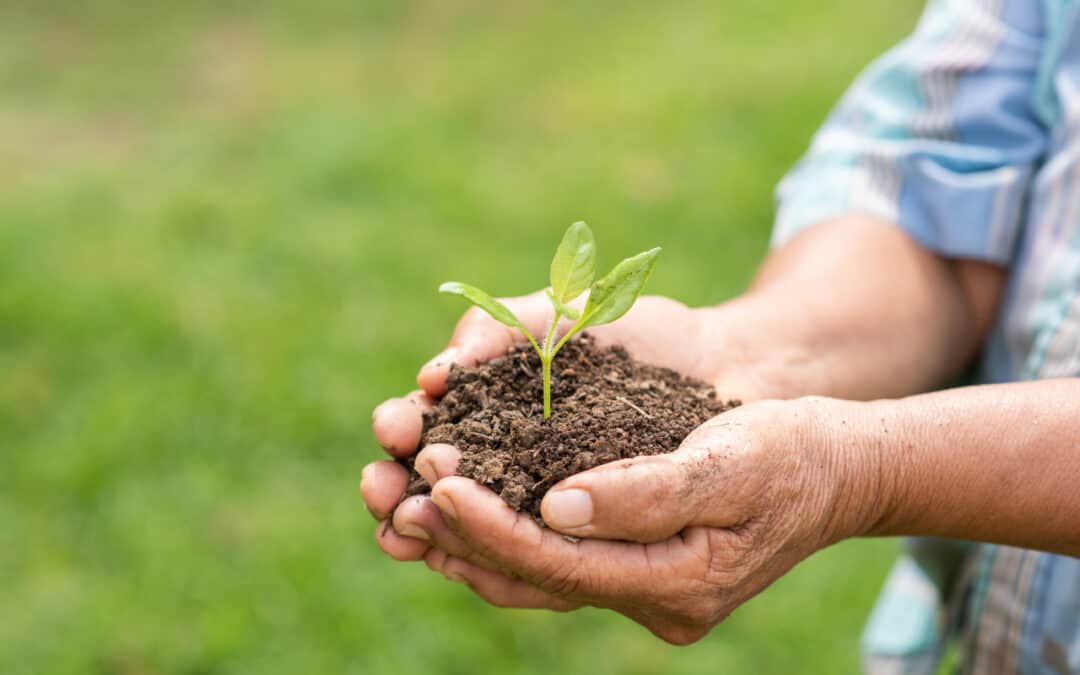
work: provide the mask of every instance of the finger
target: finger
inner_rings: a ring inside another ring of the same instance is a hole
[[[414,465],[417,471],[429,485],[433,485],[441,479],[447,476],[454,475],[461,457],[460,451],[451,445],[443,444],[433,444],[427,446],[418,453]]]
[[[661,541],[675,535],[689,523],[696,505],[690,499],[680,498],[685,491],[681,464],[669,455],[643,457],[611,463],[568,478],[552,488],[541,501],[541,514],[547,526],[566,534],[581,537],[647,542]]]
[[[367,465],[363,468],[360,488],[363,499],[369,511],[379,520],[385,519],[390,512],[399,501],[406,488],[408,481],[408,473],[404,467],[390,460],[382,460]]]
[[[526,341],[524,335],[517,329],[503,325],[478,308],[471,308],[463,316],[456,328],[447,348],[422,367],[416,379],[422,390],[436,398],[446,393],[446,379],[452,364],[471,366],[505,354],[513,345]],[[515,298],[500,299],[534,336],[544,333],[554,311],[543,292]]]
[[[452,581],[464,583],[485,601],[497,607],[531,609],[545,609],[562,612],[571,611],[580,607],[580,603],[572,602],[545,592],[521,580],[483,568],[456,557],[433,555],[429,554],[445,577]],[[432,562],[429,567],[435,568]]]
[[[432,547],[486,569],[497,570],[497,565],[486,559],[468,546],[445,522],[439,509],[433,504],[428,496],[424,495],[410,498],[400,504],[394,513],[393,526],[400,534],[429,542]]]
[[[551,529],[542,529],[526,515],[516,513],[495,494],[471,480],[452,475],[439,481],[433,489],[432,498],[448,524],[472,550],[509,572],[554,595],[579,601],[633,594],[641,584],[647,585],[651,582],[650,562],[641,545],[614,542],[590,541],[572,543]],[[641,593],[648,590],[642,585]]]
[[[525,341],[524,336],[518,331],[496,321],[477,308],[471,308],[462,317],[451,340],[450,346],[423,366],[417,376],[417,383],[423,391],[434,397],[439,397],[446,393],[446,383],[451,365],[472,366],[504,354],[516,343]]]
[[[430,546],[428,542],[403,535],[395,531],[393,527],[388,527],[386,521],[380,521],[377,525],[375,532],[375,537],[378,547],[397,561],[416,561],[422,559],[424,554],[428,552]]]
[[[476,361],[463,358],[458,347],[450,346],[423,365],[418,373],[416,380],[418,386],[429,395],[437,398],[443,396],[447,390],[446,382],[451,366],[455,364],[462,365],[474,365]]]
[[[377,441],[391,456],[404,457],[413,454],[418,448],[423,428],[422,410],[418,401],[407,398],[395,398],[386,401],[375,409],[372,416],[374,433]]]
[[[434,407],[437,401],[437,400],[432,397],[422,390],[414,390],[406,395],[404,398],[417,404],[423,413],[431,411]]]
[[[441,573],[446,560],[450,557],[446,552],[433,546],[424,556],[424,560],[427,567],[433,571]]]
[[[734,494],[724,492],[732,478],[725,469],[724,459],[734,453],[735,436],[726,432],[726,423],[715,418],[691,434],[678,451],[670,454],[640,457],[607,464],[571,477],[554,486],[541,502],[541,512],[546,524],[563,533],[580,537],[624,540],[646,543],[666,540],[691,525],[729,527],[739,523],[739,503]]]

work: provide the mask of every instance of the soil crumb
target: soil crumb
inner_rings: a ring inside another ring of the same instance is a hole
[[[458,474],[475,480],[494,491],[515,510],[529,514],[542,525],[539,504],[549,488],[569,476],[615,460],[674,451],[691,431],[711,417],[740,405],[738,400],[719,400],[712,386],[683,376],[674,371],[637,362],[620,346],[599,349],[587,334],[569,341],[553,361],[552,418],[542,420],[542,385],[540,359],[528,345],[515,348],[505,355],[473,368],[454,366],[448,374],[448,391],[431,412],[425,414],[421,446],[446,442],[463,452]],[[429,493],[430,487],[414,469],[411,458],[403,461],[411,474],[406,496]]]

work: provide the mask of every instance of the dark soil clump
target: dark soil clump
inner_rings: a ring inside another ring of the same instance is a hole
[[[549,488],[569,476],[614,460],[673,452],[692,430],[711,417],[739,405],[738,401],[718,401],[712,387],[669,370],[633,361],[622,347],[599,349],[588,335],[569,341],[554,360],[552,389],[553,415],[547,422],[542,419],[542,387],[540,359],[528,345],[474,368],[452,367],[448,380],[448,392],[431,412],[425,414],[421,447],[434,443],[452,444],[463,453],[458,473],[485,485],[516,510],[530,514],[540,523],[539,504]],[[412,475],[406,495],[426,494],[431,488],[413,469],[411,459],[405,462]]]

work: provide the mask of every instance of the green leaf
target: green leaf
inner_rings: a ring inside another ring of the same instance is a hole
[[[655,248],[619,262],[604,278],[596,282],[591,291],[584,311],[581,318],[575,326],[575,331],[589,327],[613,322],[627,312],[642,292],[644,286],[652,272],[661,249]]]
[[[508,326],[522,329],[524,332],[524,327],[519,320],[507,307],[485,292],[475,287],[459,282],[445,282],[438,288],[439,292],[461,296],[473,305],[478,306],[498,321]]]
[[[557,312],[563,316],[576,321],[580,316],[580,311],[562,302],[554,295],[553,291],[550,288],[545,291],[550,301],[551,301]]]
[[[558,247],[550,267],[551,287],[555,297],[560,303],[567,303],[575,299],[591,285],[595,276],[595,268],[596,248],[593,234],[586,223],[579,221],[569,227]]]

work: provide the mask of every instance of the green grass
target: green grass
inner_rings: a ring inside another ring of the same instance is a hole
[[[765,248],[772,211],[771,190],[855,72],[912,25],[918,4],[844,1],[743,3],[241,1],[145,2],[39,0],[0,7],[0,406],[0,673],[589,673],[851,672],[860,627],[893,552],[891,542],[848,542],[812,558],[691,649],[670,648],[621,618],[595,611],[558,615],[492,609],[418,565],[395,564],[378,552],[356,489],[361,466],[381,455],[369,432],[369,412],[379,400],[410,388],[415,367],[442,345],[461,306],[434,294],[438,281],[460,277],[505,295],[538,285],[558,235],[572,220],[587,219],[604,245],[600,267],[653,244],[666,249],[649,289],[695,304],[718,302],[742,289]]]

